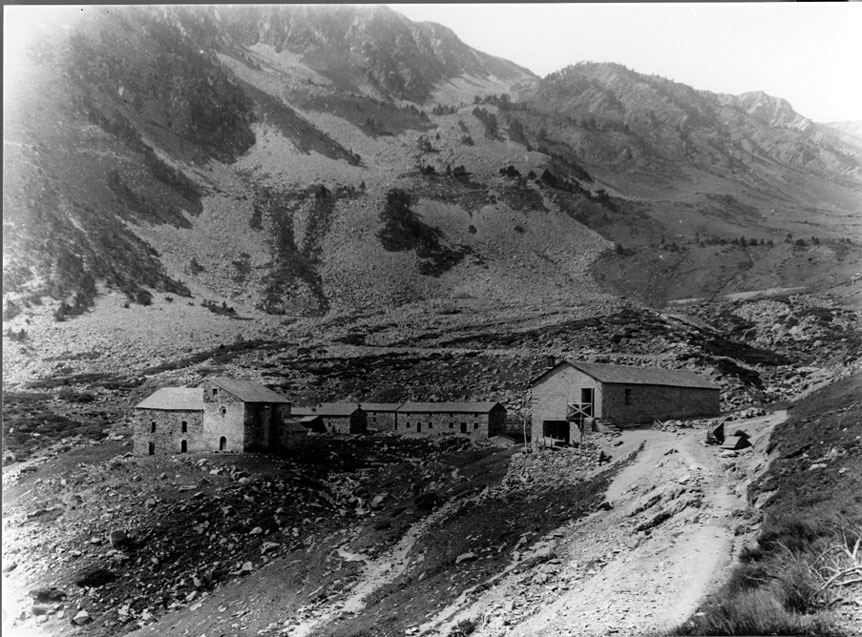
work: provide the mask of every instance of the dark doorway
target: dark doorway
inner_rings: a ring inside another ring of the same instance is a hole
[[[186,440],[182,440],[181,443],[181,453],[187,453],[188,451],[187,446],[187,442]]]
[[[219,441],[219,449],[220,451],[224,451],[226,449],[226,445],[227,441],[226,442],[226,437],[222,436]]]
[[[150,442],[148,446],[148,451],[149,455],[154,455],[155,451],[155,444],[154,442]]]
[[[422,430],[422,426],[421,422],[417,422],[417,430],[416,428],[417,433],[421,432]]]
[[[571,442],[570,437],[570,423],[564,420],[562,421],[543,421],[543,436],[546,438],[551,438],[559,442],[567,445]]]
[[[585,414],[589,417],[594,417],[594,412],[593,406],[594,404],[594,388],[581,388],[581,401]]]
[[[467,433],[467,423],[460,423],[460,432],[463,433]]]

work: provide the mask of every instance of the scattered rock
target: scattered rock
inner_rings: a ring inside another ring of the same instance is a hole
[[[456,565],[466,561],[474,560],[477,557],[475,553],[471,551],[468,551],[456,557],[455,562]]]
[[[72,624],[79,626],[85,625],[92,622],[92,618],[86,610],[80,610],[71,620]]]

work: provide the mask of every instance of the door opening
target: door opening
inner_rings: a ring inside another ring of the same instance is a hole
[[[181,444],[181,453],[187,453],[188,451],[187,445],[187,441],[182,439]]]
[[[581,388],[581,401],[584,414],[588,417],[594,417],[594,388]]]
[[[154,442],[150,442],[148,446],[148,454],[150,455],[154,455],[155,451],[155,444]]]
[[[570,423],[564,420],[556,421],[547,420],[542,422],[543,436],[548,444],[557,445],[569,445],[571,441],[570,428]]]
[[[224,451],[226,449],[226,445],[227,441],[226,442],[226,437],[222,436],[219,441],[219,449],[220,451]]]

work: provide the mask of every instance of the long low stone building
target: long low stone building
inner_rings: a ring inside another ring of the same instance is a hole
[[[393,403],[360,403],[359,406],[367,415],[367,426],[370,431],[392,431],[396,429],[397,413],[404,403],[403,402]]]
[[[701,375],[687,371],[569,361],[561,361],[536,378],[532,384],[532,438],[534,447],[544,441],[554,441],[565,444],[576,442],[585,423],[603,422],[621,427],[630,426],[657,420],[717,416],[720,412],[720,387]]]
[[[464,434],[479,438],[502,434],[505,430],[506,410],[500,403],[494,402],[404,402],[397,411],[394,430],[401,434],[431,436],[447,434]]]

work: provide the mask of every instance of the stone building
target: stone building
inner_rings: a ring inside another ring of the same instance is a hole
[[[281,425],[277,430],[277,447],[281,449],[288,449],[302,446],[307,442],[309,430],[300,421],[290,418],[283,421]]]
[[[284,438],[280,431],[283,422],[290,417],[290,402],[282,396],[256,383],[223,378],[207,379],[199,388],[162,388],[136,406],[133,428],[134,452],[140,455],[168,454],[202,451],[243,451],[276,450]]]
[[[140,455],[173,454],[202,450],[204,410],[203,396],[200,389],[180,387],[166,387],[158,390],[136,406],[133,424],[133,434],[134,452]]]
[[[504,433],[506,417],[506,409],[497,402],[405,402],[397,411],[395,431],[404,434],[431,436],[447,434],[466,434],[480,439]]]
[[[367,426],[370,431],[390,431],[395,430],[395,427],[398,410],[404,403],[360,403],[360,408],[367,414]]]
[[[322,423],[324,432],[329,433],[344,434],[363,433],[367,432],[367,416],[357,403],[325,403],[309,407],[297,407],[293,409],[292,415],[301,420],[308,417],[319,417]]]
[[[211,450],[230,451],[254,451],[270,449],[276,446],[277,429],[283,421],[291,416],[291,404],[286,398],[255,382],[222,378],[206,379],[203,384],[204,420],[204,448]]]
[[[713,417],[720,413],[720,388],[703,376],[692,372],[583,362],[563,361],[550,368],[532,382],[532,438],[534,447],[549,438],[567,444],[578,441],[583,424],[604,423],[622,427],[664,419],[676,418]]]

